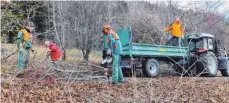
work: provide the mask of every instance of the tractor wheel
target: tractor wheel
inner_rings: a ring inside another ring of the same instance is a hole
[[[227,61],[227,68],[226,69],[222,69],[220,70],[222,75],[222,76],[229,77],[229,61]]]
[[[186,61],[185,60],[181,60],[179,61],[171,67],[181,76],[187,76],[188,75],[188,71],[186,71],[187,67]]]
[[[153,59],[148,59],[148,60],[144,62],[143,66],[142,71],[145,77],[154,77],[158,75],[159,71],[159,64],[157,60]]]
[[[214,53],[210,52],[206,52],[206,53],[200,55],[200,59],[198,60],[198,64],[197,68],[198,66],[197,70],[197,74],[206,74],[210,76],[215,76],[217,74],[218,70],[218,66],[216,57]]]

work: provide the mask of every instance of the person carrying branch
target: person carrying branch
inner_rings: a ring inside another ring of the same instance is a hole
[[[167,32],[171,31],[172,35],[173,36],[170,36],[168,41],[167,44],[171,44],[175,46],[178,45],[180,46],[181,41],[181,37],[184,35],[184,31],[182,25],[182,24],[179,18],[175,18],[173,23],[168,26],[164,31]]]
[[[18,32],[16,43],[17,43],[18,51],[18,62],[16,71],[20,71],[25,68],[26,68],[27,65],[29,61],[29,55],[30,50],[33,51],[32,48],[32,40],[33,36],[31,32],[32,32],[34,28],[34,24],[31,22],[29,22],[27,26],[25,26],[27,27],[23,29]]]
[[[122,51],[122,47],[121,42],[117,33],[116,33],[112,30],[111,29],[110,25],[106,24],[105,23],[103,30],[104,35],[105,33],[105,41],[108,45],[108,46],[104,48],[108,48],[111,49],[112,53],[113,64],[112,68],[113,72],[112,77],[112,84],[124,83],[122,82],[124,82],[123,75],[120,65],[120,54]]]

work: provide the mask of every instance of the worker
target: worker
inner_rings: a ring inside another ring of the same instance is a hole
[[[112,50],[112,57],[113,61],[112,70],[113,71],[112,78],[112,84],[117,84],[122,83],[124,82],[123,75],[122,71],[120,67],[120,54],[122,51],[122,47],[118,34],[116,33],[112,30],[111,29],[110,25],[106,24],[105,26],[104,24],[103,32],[105,35],[105,41],[103,41],[108,43],[108,47],[104,47],[107,48],[108,48]]]
[[[17,43],[18,51],[18,62],[16,71],[21,71],[23,74],[23,72],[27,65],[29,60],[29,53],[31,49],[32,51],[32,40],[33,36],[31,32],[33,31],[34,25],[31,21],[27,26],[18,32],[16,43]]]
[[[181,41],[181,37],[183,37],[184,33],[184,32],[181,21],[180,22],[180,18],[175,18],[173,23],[168,27],[165,29],[165,32],[171,31],[172,32],[172,36],[170,36],[168,42],[166,43],[174,45],[179,45],[180,46]]]
[[[48,51],[47,56],[51,56],[51,60],[54,62],[57,61],[62,57],[63,53],[56,44],[49,41],[47,41],[45,42],[46,48],[47,46],[49,50]]]

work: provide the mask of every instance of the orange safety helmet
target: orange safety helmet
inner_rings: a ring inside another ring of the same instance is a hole
[[[106,29],[110,28],[110,25],[109,24],[105,24],[104,27],[104,29]]]
[[[177,16],[174,20],[175,23],[179,23],[180,22],[180,18],[178,17]]]
[[[110,25],[109,24],[105,24],[103,30],[104,33],[107,34],[108,34],[108,33],[110,29]]]

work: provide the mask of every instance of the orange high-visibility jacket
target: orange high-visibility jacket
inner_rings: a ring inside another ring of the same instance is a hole
[[[178,37],[178,38],[183,36],[184,34],[183,28],[181,23],[174,23],[172,24],[168,27],[165,29],[165,32],[171,31],[173,36]]]

